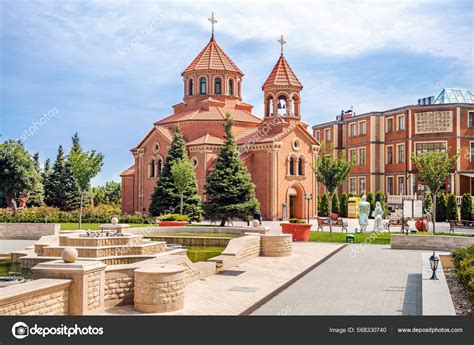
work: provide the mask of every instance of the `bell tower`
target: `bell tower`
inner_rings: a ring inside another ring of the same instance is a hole
[[[262,87],[264,94],[264,118],[269,118],[275,116],[281,116],[301,119],[300,108],[300,93],[303,87],[291,68],[284,56],[284,45],[286,42],[282,34],[278,41],[281,46],[281,53],[279,58],[266,81],[265,82]]]

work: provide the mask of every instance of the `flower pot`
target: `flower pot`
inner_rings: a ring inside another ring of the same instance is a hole
[[[286,234],[291,234],[293,239],[293,241],[309,241],[310,237],[310,230],[312,225],[310,224],[306,224],[286,223],[281,223],[280,225],[282,228],[282,232]]]
[[[181,227],[186,225],[189,223],[186,221],[162,221],[158,222],[159,226],[166,227]]]
[[[416,219],[415,226],[418,231],[427,231],[427,220],[422,218]]]

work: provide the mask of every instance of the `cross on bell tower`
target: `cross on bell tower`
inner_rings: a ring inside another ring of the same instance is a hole
[[[278,41],[281,45],[281,55],[283,55],[283,53],[284,47],[283,49],[284,44],[288,43],[284,40],[284,38],[282,34],[281,37]]]
[[[212,36],[214,36],[214,26],[217,22],[217,21],[214,16],[214,15],[213,11],[210,18],[207,19],[211,22],[212,30]]]

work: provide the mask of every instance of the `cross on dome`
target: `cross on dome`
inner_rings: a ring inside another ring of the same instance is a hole
[[[214,15],[213,11],[210,18],[207,19],[211,22],[212,30],[212,36],[214,36],[214,26],[217,22],[217,21],[214,16]]]
[[[284,39],[283,35],[281,35],[281,37],[278,41],[281,45],[281,53],[283,56],[283,45],[287,43]]]

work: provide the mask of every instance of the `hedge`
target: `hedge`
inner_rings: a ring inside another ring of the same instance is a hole
[[[454,250],[452,254],[453,262],[456,269],[456,273],[459,280],[466,288],[470,296],[471,303],[474,303],[474,245],[472,245],[467,247]]]

